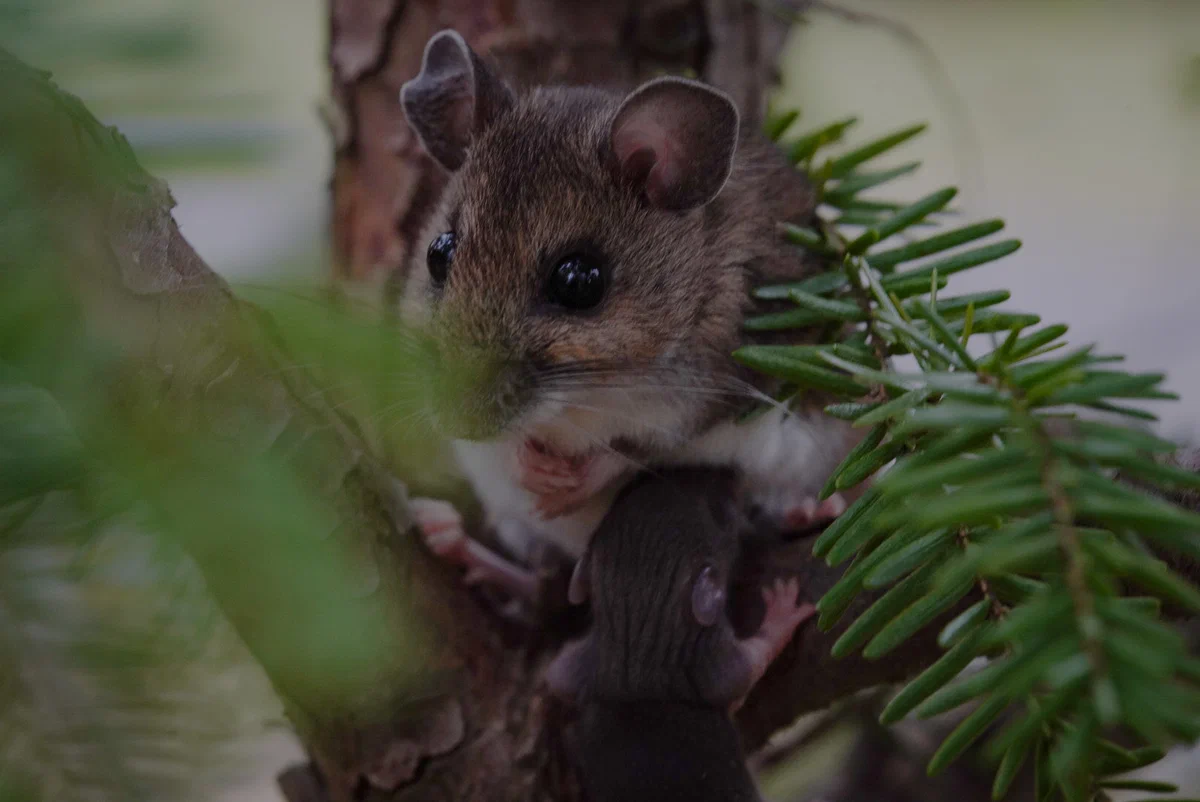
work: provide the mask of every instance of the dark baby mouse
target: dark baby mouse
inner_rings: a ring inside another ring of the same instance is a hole
[[[811,604],[797,606],[798,582],[778,582],[762,593],[767,606],[762,622],[752,636],[738,639],[730,615],[731,584],[749,527],[736,492],[738,476],[728,469],[685,468],[645,475],[626,487],[602,522],[571,582],[572,601],[591,600],[593,624],[583,639],[568,644],[546,672],[551,691],[580,705],[577,747],[585,787],[593,802],[649,800],[760,800],[730,717],[800,625],[814,613]]]
[[[849,499],[836,495],[819,504],[816,497],[831,472],[862,434],[821,411],[827,399],[810,392],[789,406],[773,401],[779,383],[736,363],[730,354],[744,345],[775,341],[777,334],[747,331],[746,317],[777,309],[778,302],[751,297],[753,287],[805,279],[821,261],[785,242],[776,231],[780,221],[811,225],[817,199],[778,147],[745,121],[728,95],[696,81],[661,76],[623,93],[595,87],[535,87],[518,92],[456,32],[442,30],[427,43],[420,73],[402,88],[403,112],[425,150],[446,173],[446,187],[415,246],[397,312],[434,342],[425,411],[436,429],[451,440],[457,463],[481,504],[486,526],[519,562],[531,563],[536,548],[547,543],[578,559],[621,486],[648,464],[736,466],[754,503],[799,529],[838,515]],[[471,576],[528,596],[531,580],[470,544],[457,512],[445,502],[423,499],[412,505],[417,522],[435,551],[472,569]],[[773,408],[748,420],[743,415],[763,402]],[[821,326],[798,335],[806,341],[821,336]]]

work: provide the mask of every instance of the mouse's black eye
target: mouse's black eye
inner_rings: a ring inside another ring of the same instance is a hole
[[[427,264],[430,275],[435,284],[441,284],[445,282],[454,256],[456,245],[456,235],[451,231],[438,235],[431,243],[427,252]]]
[[[606,288],[606,275],[597,261],[581,254],[572,254],[561,259],[554,268],[549,278],[547,293],[551,301],[566,308],[576,310],[585,310],[595,307],[603,298]]]

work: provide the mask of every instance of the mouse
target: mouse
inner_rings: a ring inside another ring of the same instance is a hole
[[[578,708],[573,747],[588,798],[598,802],[610,800],[760,800],[731,716],[804,620],[815,614],[812,604],[798,604],[798,581],[777,579],[761,593],[765,610],[743,638],[735,624],[735,580],[747,543],[744,533],[751,522],[742,512],[736,471],[717,468],[674,468],[655,475],[644,474],[625,486],[601,523],[571,578],[570,593],[572,603],[590,602],[592,623],[582,638],[566,644],[544,674],[550,692]]]
[[[817,503],[817,491],[862,434],[821,411],[828,399],[813,391],[788,405],[772,400],[780,383],[737,364],[730,356],[740,346],[761,342],[799,342],[797,332],[757,333],[744,330],[746,316],[778,308],[779,302],[753,299],[751,289],[810,276],[819,262],[779,237],[778,222],[812,223],[816,199],[778,147],[742,120],[732,99],[713,87],[686,78],[657,77],[624,94],[604,88],[540,86],[518,94],[454,30],[444,30],[427,42],[419,74],[401,88],[402,110],[427,154],[446,173],[446,186],[416,246],[399,295],[398,316],[430,332],[437,369],[427,383],[425,407],[436,428],[451,440],[458,465],[481,503],[487,528],[518,563],[528,564],[540,543],[578,559],[622,486],[651,464],[733,465],[755,493],[754,503],[798,528],[839,515],[848,502],[841,494]],[[435,552],[469,567],[469,573],[527,593],[531,577],[468,542],[456,509],[441,500],[419,499],[412,506],[416,522]],[[764,402],[768,411],[744,418]]]

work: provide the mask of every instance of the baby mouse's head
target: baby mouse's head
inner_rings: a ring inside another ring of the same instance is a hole
[[[721,384],[738,337],[745,294],[741,265],[721,240],[720,194],[730,175],[739,138],[739,113],[726,95],[696,82],[669,77],[648,82],[624,98],[590,88],[540,88],[518,98],[455,33],[445,30],[428,42],[420,74],[402,88],[403,111],[429,154],[451,173],[448,188],[416,252],[405,294],[409,313],[424,317],[438,342],[446,393],[434,404],[437,420],[455,436],[468,439],[533,438],[566,455],[623,442],[670,447],[689,435],[723,398]]]
[[[727,702],[710,669],[721,659],[721,645],[734,636],[729,617],[729,592],[736,568],[745,521],[742,514],[741,479],[733,470],[720,468],[673,468],[640,475],[619,493],[572,574],[568,595],[572,604],[591,603],[592,625],[586,637],[564,650],[545,675],[550,688],[564,698],[669,698],[714,703]]]

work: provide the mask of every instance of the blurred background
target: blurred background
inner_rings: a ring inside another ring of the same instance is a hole
[[[929,120],[932,130],[908,146],[902,158],[921,158],[925,167],[899,188],[907,200],[948,183],[963,187],[959,209],[966,218],[1003,217],[1025,247],[998,265],[955,278],[955,290],[1011,289],[1013,308],[1071,324],[1073,341],[1128,355],[1131,370],[1164,370],[1183,403],[1162,406],[1162,435],[1193,440],[1200,432],[1200,357],[1195,317],[1200,295],[1200,0],[847,0],[848,5],[904,23],[921,41],[920,45],[884,28],[812,14],[810,24],[796,29],[782,64],[783,84],[777,107],[801,107],[806,127],[851,115],[861,118],[851,140],[861,140],[915,121]],[[54,71],[58,83],[127,135],[146,166],[171,184],[183,233],[212,267],[231,278],[246,279],[284,274],[324,274],[330,141],[319,117],[326,86],[325,60],[326,14],[322,0],[0,0],[0,44],[34,66]],[[214,690],[229,699],[250,757],[211,774],[223,800],[274,800],[273,775],[298,754],[263,679],[215,623],[214,647],[196,656]],[[1200,768],[1183,756],[1165,765],[1196,789]]]

